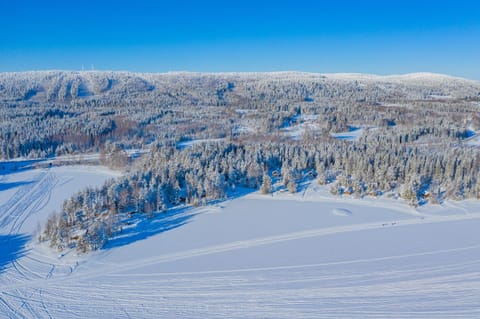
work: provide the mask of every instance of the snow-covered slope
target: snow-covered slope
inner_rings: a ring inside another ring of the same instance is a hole
[[[336,86],[338,90],[350,91],[352,83],[356,85],[367,85],[369,90],[384,89],[386,84],[408,88],[412,92],[416,90],[425,91],[433,90],[459,97],[466,95],[476,95],[480,87],[480,81],[476,81],[444,75],[431,73],[418,73],[383,76],[367,74],[347,73],[335,73],[329,74],[298,72],[240,73],[205,73],[183,72],[159,73],[143,73],[100,71],[32,71],[30,72],[14,72],[0,73],[0,99],[11,101],[31,100],[36,102],[45,101],[52,102],[56,101],[63,102],[95,96],[123,96],[127,94],[131,95],[148,96],[164,93],[165,88],[184,87],[195,91],[218,87],[220,81],[262,83],[261,86],[277,82],[314,82],[327,83]]]
[[[332,198],[324,186],[306,183],[296,195],[276,192],[272,195],[251,194],[207,207],[193,209],[185,207],[142,221],[134,227],[127,228],[107,245],[106,249],[89,255],[77,256],[72,252],[58,256],[28,236],[34,234],[36,221],[45,219],[47,211],[59,208],[63,199],[85,184],[96,184],[115,173],[84,167],[66,167],[47,170],[12,171],[1,175],[0,203],[1,207],[0,250],[0,318],[326,318],[477,318],[480,314],[480,278],[478,267],[480,260],[480,206],[478,202],[446,203],[442,206],[429,206],[416,210],[398,201],[386,199]]]

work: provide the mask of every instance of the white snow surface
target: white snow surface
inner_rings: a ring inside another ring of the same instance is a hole
[[[289,136],[294,140],[301,140],[304,135],[309,131],[314,132],[320,129],[319,125],[316,121],[319,117],[315,115],[303,115],[295,117],[296,122],[287,126],[283,128],[283,132],[288,136]]]
[[[346,132],[332,133],[331,136],[337,139],[349,141],[354,141],[359,140],[362,135],[363,134],[365,129],[363,128],[352,128],[351,130]]]
[[[184,141],[177,143],[177,147],[183,149],[183,148],[192,147],[193,145],[205,143],[213,143],[220,142],[225,140],[225,138],[212,138],[210,139],[196,139],[192,140]]]
[[[87,185],[98,185],[108,178],[119,174],[103,168],[73,166],[57,168],[2,172],[0,176],[0,257],[0,318],[480,318],[480,205],[478,201],[448,202],[441,206],[428,205],[415,210],[398,200],[369,198],[332,197],[326,187],[311,183],[302,184],[297,194],[276,193],[270,195],[250,194],[196,209],[183,207],[140,222],[137,226],[111,240],[105,249],[86,255],[78,255],[72,250],[60,255],[32,239],[16,237],[34,235],[37,222],[44,222],[50,211],[60,208],[63,199]]]
[[[457,77],[442,74],[427,72],[417,72],[415,73],[384,75],[369,74],[359,73],[328,73],[323,75],[330,79],[343,80],[357,80],[372,81],[387,80],[399,82],[406,81],[417,81],[433,83],[440,82],[451,81],[453,80],[472,81]]]
[[[472,137],[471,135],[469,138],[465,139],[465,144],[471,146],[479,147],[480,145],[480,131],[477,131],[471,130]]]

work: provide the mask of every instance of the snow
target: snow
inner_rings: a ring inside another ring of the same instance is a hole
[[[418,72],[414,73],[403,74],[383,75],[367,74],[359,73],[332,73],[322,74],[326,77],[330,79],[349,81],[361,80],[364,81],[391,81],[400,82],[411,81],[434,82],[441,82],[455,80],[470,81],[465,79],[442,74],[427,72]]]
[[[480,146],[480,132],[471,130],[470,132],[469,130],[470,136],[464,140],[465,144],[471,146],[477,147]]]
[[[262,195],[256,192],[205,207],[194,208],[182,207],[143,221],[132,230],[112,240],[104,250],[86,255],[77,255],[73,250],[60,254],[28,237],[34,235],[37,222],[43,222],[50,211],[60,208],[62,201],[76,191],[88,185],[99,185],[106,179],[119,174],[104,168],[81,166],[66,166],[47,169],[28,169],[16,171],[3,171],[0,177],[0,318],[86,318],[91,317],[146,318],[475,318],[480,316],[480,278],[478,267],[480,260],[480,205],[479,201],[445,202],[442,206],[426,205],[416,210],[400,200],[344,197],[332,197],[325,186],[307,182],[297,194],[280,193]]]
[[[451,95],[446,95],[436,94],[432,94],[428,96],[433,99],[441,99],[439,100],[443,99],[448,100],[446,99],[451,99],[454,97]]]
[[[336,215],[337,216],[348,216],[352,215],[352,212],[350,210],[341,208],[336,208],[332,210],[332,214]]]
[[[353,127],[347,132],[332,133],[331,136],[337,139],[351,141],[355,141],[359,139],[362,135],[364,132],[364,128],[359,128]]]
[[[60,165],[86,164],[96,165],[100,162],[101,156],[97,151],[96,153],[91,153],[77,154],[54,156],[41,159],[18,158],[10,160],[0,160],[0,174],[3,174],[5,170],[15,170],[35,167],[36,166]],[[149,147],[144,149],[129,149],[125,151],[128,156],[133,159],[136,159],[141,156],[150,152]]]
[[[305,133],[310,132],[315,132],[320,130],[320,126],[317,121],[319,115],[301,115],[294,118],[294,122],[283,128],[283,132],[288,136],[294,140],[301,140]]]
[[[211,143],[220,142],[225,140],[225,138],[213,138],[209,139],[198,139],[185,141],[177,143],[177,147],[181,149],[188,147],[192,147],[193,145],[205,143]]]
[[[108,178],[119,176],[119,173],[110,170],[105,167],[87,166],[65,166],[40,169],[33,169],[29,166],[23,166],[22,163],[30,163],[31,161],[15,162],[15,170],[11,170],[6,163],[7,168],[0,170],[0,234],[13,233],[23,233],[32,234],[37,224],[45,220],[49,213],[60,208],[61,203],[75,192],[89,186],[99,186]]]

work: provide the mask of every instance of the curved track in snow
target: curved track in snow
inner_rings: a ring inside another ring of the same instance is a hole
[[[71,264],[44,254],[36,248],[35,238],[31,237],[30,242],[26,245],[25,252],[14,258],[0,270],[0,318],[52,318],[44,301],[44,291],[40,288],[26,289],[32,282],[51,279],[58,275],[70,275],[74,269]],[[18,183],[14,193],[0,205],[0,234],[7,237],[12,236],[25,235],[34,236],[34,231],[32,225],[36,219],[41,220],[40,212],[44,216],[49,213],[45,208],[51,201],[54,190],[58,187],[60,180],[53,169],[36,169],[28,172],[11,173],[8,177],[2,175],[2,180],[6,180],[16,174],[25,174],[25,180]],[[64,180],[62,184],[75,182],[71,179]],[[41,301],[39,305],[31,300],[37,300]],[[20,288],[14,288],[17,284]]]
[[[232,212],[225,208],[201,208],[191,222],[185,226],[132,243],[134,247],[124,246],[75,259],[45,254],[32,243],[27,254],[11,262],[11,266],[0,274],[0,318],[74,318],[97,317],[134,318],[438,318],[480,318],[480,236],[476,230],[480,222],[480,213],[466,212],[446,215],[404,213],[400,219],[401,206],[375,208],[392,212],[383,219],[370,219],[369,208],[372,204],[366,202],[353,207],[354,214],[348,218],[331,214],[328,207],[324,215],[304,214],[300,211],[278,215],[268,211],[268,200],[262,200],[266,206],[253,214],[257,219],[245,221],[241,215],[247,207]],[[36,174],[32,183],[24,184],[0,207],[0,231],[9,234],[23,233],[31,217],[43,210],[64,178],[49,170]],[[315,220],[276,232],[275,218],[318,218],[330,218],[324,225]],[[258,232],[230,235],[240,225],[250,225],[253,229],[257,223],[272,224],[267,233]],[[162,243],[174,244],[191,235],[191,240],[170,248]],[[150,250],[148,254],[136,256],[135,249]],[[360,246],[365,237],[373,247]],[[288,210],[289,200],[280,205]],[[217,227],[224,227],[225,231],[218,231]],[[220,219],[224,224],[214,223]],[[204,242],[203,235],[210,238]],[[336,200],[329,204],[338,205]]]

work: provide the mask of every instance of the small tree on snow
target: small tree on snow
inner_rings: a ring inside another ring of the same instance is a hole
[[[269,176],[266,174],[264,174],[263,177],[263,182],[260,189],[262,194],[267,194],[271,193],[272,189],[272,184],[270,176]]]
[[[415,182],[410,182],[406,184],[405,183],[403,192],[401,193],[401,197],[405,200],[411,205],[415,205],[414,206],[418,204],[417,193],[415,185],[416,185]]]
[[[287,185],[287,188],[290,193],[296,193],[298,189],[298,186],[296,181],[292,179],[292,180],[289,181]]]

